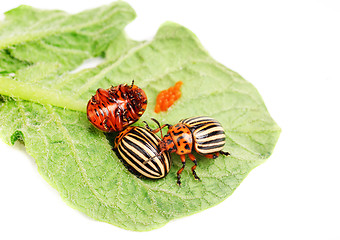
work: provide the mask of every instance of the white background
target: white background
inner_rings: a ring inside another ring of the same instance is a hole
[[[24,146],[17,144],[13,147],[0,142],[0,239],[97,239],[238,239],[340,239],[340,126],[339,108],[340,54],[340,5],[338,1],[318,1],[314,0],[280,1],[251,0],[231,1],[182,1],[133,0],[128,1],[136,11],[138,18],[125,29],[131,37],[138,40],[151,39],[162,22],[169,20],[174,21],[187,27],[195,33],[212,56],[226,66],[239,73],[259,90],[272,116],[283,130],[273,154],[264,164],[253,170],[231,197],[219,205],[194,215],[170,222],[160,229],[143,233],[127,231],[105,223],[98,222],[67,206],[61,199],[58,194],[39,174],[34,160],[25,153]],[[0,0],[0,12],[2,13],[23,3],[41,8],[65,10],[72,13],[111,2],[103,0],[90,1],[81,0],[36,1]]]

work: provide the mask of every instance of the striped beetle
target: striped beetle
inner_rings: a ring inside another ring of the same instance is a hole
[[[123,131],[115,138],[114,146],[114,150],[118,153],[123,161],[131,167],[129,170],[137,175],[141,175],[145,177],[153,179],[157,179],[165,177],[168,173],[171,167],[170,154],[167,152],[160,152],[158,145],[161,140],[157,135],[145,128],[133,126],[129,126]]]
[[[198,153],[208,158],[215,159],[221,154],[226,156],[231,155],[227,152],[222,151],[225,144],[225,133],[220,123],[211,117],[200,116],[188,118],[182,120],[174,126],[167,124],[161,126],[157,120],[153,119],[158,125],[158,129],[152,130],[146,123],[146,126],[151,132],[156,133],[165,127],[168,127],[168,132],[162,139],[159,144],[160,151],[163,152],[175,153],[180,156],[182,163],[182,168],[177,171],[177,184],[181,185],[180,176],[185,166],[185,155],[188,155],[189,159],[193,161],[194,165],[191,169],[195,180],[200,180],[195,171],[197,164],[195,156],[191,153],[193,149]]]

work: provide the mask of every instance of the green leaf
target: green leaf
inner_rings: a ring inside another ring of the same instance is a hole
[[[24,67],[28,64],[32,65],[38,62],[43,62],[55,64],[59,64],[60,68],[60,73],[73,69],[80,64],[86,59],[93,57],[104,55],[107,49],[114,39],[120,36],[124,27],[135,18],[135,12],[127,3],[121,2],[117,2],[110,5],[86,11],[73,15],[68,14],[62,11],[50,10],[40,10],[24,5],[5,13],[6,18],[0,25],[0,59],[6,59],[9,66],[6,69],[13,72]],[[22,62],[20,65],[18,61]]]
[[[3,25],[0,29],[8,35],[0,45],[20,44],[27,53],[10,52],[19,61],[15,72],[15,77],[4,76],[0,78],[0,94],[5,95],[0,102],[0,135],[5,142],[12,144],[17,140],[24,141],[28,153],[35,158],[40,173],[60,194],[68,204],[91,217],[129,230],[146,231],[160,227],[173,219],[193,214],[218,204],[232,194],[237,187],[252,169],[264,162],[271,154],[280,133],[280,129],[269,115],[261,97],[253,86],[239,75],[212,59],[202,46],[194,34],[182,26],[169,22],[162,25],[153,40],[146,42],[138,42],[128,39],[121,30],[114,38],[94,41],[101,46],[105,62],[94,68],[74,73],[66,71],[80,63],[77,55],[69,55],[69,51],[63,51],[63,41],[59,41],[60,47],[49,51],[50,55],[58,55],[58,59],[45,53],[40,56],[30,57],[30,50],[34,53],[41,50],[37,38],[54,36],[54,43],[58,42],[59,38],[50,33],[57,31],[53,27],[45,26],[53,19],[48,20],[49,12],[40,11],[32,16],[31,8],[25,7],[10,11],[10,20],[21,26],[14,28],[9,24]],[[136,125],[143,125],[142,120],[149,121],[151,116],[163,123],[174,124],[182,118],[201,115],[210,115],[222,123],[227,135],[225,150],[232,154],[228,157],[220,157],[214,160],[208,159],[195,154],[198,159],[197,173],[202,181],[195,181],[190,170],[192,163],[189,161],[182,175],[182,187],[176,186],[176,172],[181,166],[178,156],[172,154],[173,166],[166,178],[154,181],[135,177],[123,165],[112,150],[113,135],[105,135],[96,129],[88,122],[85,111],[85,107],[88,100],[98,87],[105,88],[123,83],[129,83],[133,80],[146,91],[150,104],[142,118]],[[166,113],[157,114],[153,111],[157,94],[180,80],[183,81],[182,96]],[[65,22],[69,22],[68,30],[78,32],[84,25],[78,26],[76,21],[90,19],[84,15],[97,13],[89,10],[75,18],[58,11],[51,11],[59,19],[56,25],[63,29]],[[25,42],[21,43],[15,38],[11,36],[10,31],[15,31],[18,36],[24,29],[17,14],[24,15],[41,25],[35,32],[23,38]],[[125,3],[120,2],[100,9],[110,15],[114,12],[121,16],[132,10],[121,10],[122,7],[129,9]],[[70,51],[77,50],[78,45],[66,45]],[[100,30],[99,26],[86,27],[94,32]],[[97,51],[89,51],[89,57],[97,55]],[[107,15],[98,16],[98,22]],[[25,62],[34,63],[27,67]],[[44,72],[40,78],[38,72]],[[60,30],[60,34],[66,33]]]

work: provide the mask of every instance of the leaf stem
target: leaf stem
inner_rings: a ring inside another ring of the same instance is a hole
[[[86,102],[82,100],[72,98],[72,97],[62,95],[59,91],[44,88],[40,86],[26,83],[24,82],[19,82],[13,79],[4,77],[0,77],[0,94],[11,97],[30,101],[45,105],[47,104],[59,107],[77,111],[86,113]]]

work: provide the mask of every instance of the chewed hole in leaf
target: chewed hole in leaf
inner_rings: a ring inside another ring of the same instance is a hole
[[[11,143],[14,144],[18,141],[23,144],[24,144],[24,136],[22,132],[23,131],[15,131],[13,135],[11,137]]]

